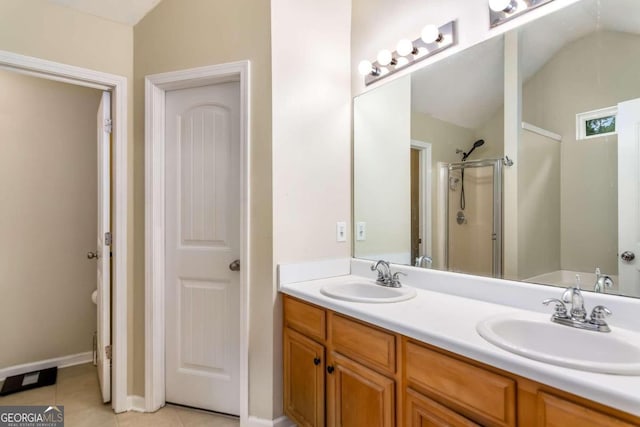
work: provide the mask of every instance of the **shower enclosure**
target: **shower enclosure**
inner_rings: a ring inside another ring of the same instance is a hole
[[[446,200],[444,204],[444,255],[447,270],[493,277],[502,277],[502,177],[503,159],[482,160],[443,164],[441,172],[441,188]]]

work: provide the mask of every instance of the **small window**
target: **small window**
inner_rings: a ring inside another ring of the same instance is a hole
[[[617,107],[611,107],[583,113],[576,114],[576,136],[577,140],[583,140],[608,135],[616,134],[616,125]]]

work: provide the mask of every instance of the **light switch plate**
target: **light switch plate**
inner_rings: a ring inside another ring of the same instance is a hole
[[[356,225],[356,240],[358,241],[362,241],[366,240],[366,222],[358,222]]]
[[[339,242],[346,242],[346,222],[337,222],[336,225],[336,241]]]

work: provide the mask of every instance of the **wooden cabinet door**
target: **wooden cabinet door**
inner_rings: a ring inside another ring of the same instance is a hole
[[[405,427],[479,427],[479,425],[473,422],[440,404],[411,389],[406,389],[404,402],[406,406],[405,415]]]
[[[327,400],[327,410],[328,426],[343,427],[391,427],[395,425],[395,381],[372,370],[337,353],[333,352],[327,366],[327,383],[328,387]]]
[[[537,427],[563,427],[568,426],[591,427],[632,427],[634,425],[575,403],[540,391],[538,394]]]
[[[324,350],[323,346],[288,328],[284,328],[284,403],[285,413],[300,426],[309,427],[323,427],[325,418],[325,369]]]

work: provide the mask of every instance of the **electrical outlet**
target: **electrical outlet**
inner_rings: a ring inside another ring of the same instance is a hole
[[[337,222],[336,225],[336,241],[339,242],[346,242],[346,222]]]
[[[362,241],[366,240],[366,222],[358,222],[356,226],[356,240],[358,241]]]

